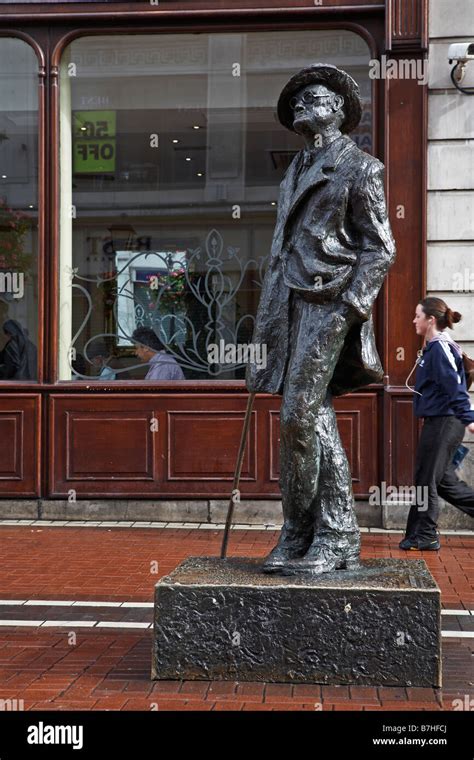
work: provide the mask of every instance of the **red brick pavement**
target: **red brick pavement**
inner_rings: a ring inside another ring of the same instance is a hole
[[[75,634],[72,641],[69,628],[0,627],[0,699],[23,699],[25,709],[128,710],[452,710],[453,700],[473,697],[472,639],[451,638],[443,640],[443,690],[412,688],[391,688],[192,681],[151,682],[150,677],[152,631],[148,630],[91,629],[70,626]],[[0,526],[0,599],[13,599],[131,601],[152,602],[154,585],[159,577],[168,573],[185,557],[196,555],[218,555],[223,531],[174,529],[82,528]],[[474,568],[474,539],[468,536],[442,536],[442,550],[438,553],[409,552],[410,558],[423,558],[440,586],[444,608],[474,608],[474,594],[470,577]],[[277,532],[241,530],[231,533],[229,556],[264,556],[275,543]],[[404,558],[408,555],[397,548],[400,536],[396,534],[362,534],[362,558],[385,557]],[[38,619],[35,607],[16,607],[15,617]],[[443,616],[443,629],[453,628],[452,616]],[[77,618],[79,608],[75,608],[76,619],[98,619],[94,614]],[[116,619],[101,608],[102,619]],[[55,611],[50,607],[47,617],[54,619]]]

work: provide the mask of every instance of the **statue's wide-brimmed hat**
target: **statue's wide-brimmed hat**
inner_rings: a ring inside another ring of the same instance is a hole
[[[322,84],[344,97],[344,107],[345,118],[340,128],[341,132],[348,133],[354,130],[360,122],[362,111],[362,107],[359,88],[356,82],[349,74],[333,65],[327,64],[315,63],[303,69],[292,77],[285,86],[280,95],[277,107],[278,117],[281,123],[289,130],[294,131],[293,126],[294,114],[289,101],[304,87],[315,84]]]

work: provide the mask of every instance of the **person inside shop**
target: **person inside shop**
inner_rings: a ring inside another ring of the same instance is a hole
[[[114,358],[107,347],[104,341],[95,341],[87,349],[87,354],[89,359],[92,363],[93,368],[97,373],[97,379],[109,381],[117,379],[117,376],[112,365]]]
[[[23,327],[19,322],[13,319],[7,319],[3,325],[3,331],[7,341],[4,347],[0,352],[0,379],[7,380],[32,380],[36,379],[37,373],[37,348],[29,338],[27,329]]]
[[[135,329],[131,337],[136,344],[135,353],[141,362],[149,364],[149,368],[144,380],[148,381],[171,380],[181,380],[185,379],[182,370],[174,358],[165,351],[165,347],[152,329],[144,327],[140,327]]]
[[[81,353],[77,352],[74,354],[74,358],[71,362],[72,380],[79,380],[86,379],[87,371],[87,366],[86,361],[84,357]]]
[[[416,378],[414,392],[414,414],[424,421],[416,454],[415,477],[416,493],[426,494],[421,503],[412,504],[408,517],[405,536],[399,545],[402,550],[438,550],[440,546],[437,524],[439,511],[439,497],[474,518],[474,489],[458,477],[453,459],[465,435],[466,429],[474,434],[474,411],[471,407],[468,389],[471,379],[466,376],[461,348],[445,330],[461,320],[461,313],[452,310],[441,298],[427,297],[417,305],[413,322],[417,333],[425,339],[424,347],[416,363]]]

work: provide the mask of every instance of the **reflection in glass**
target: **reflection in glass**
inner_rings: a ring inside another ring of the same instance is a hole
[[[369,51],[365,42],[351,31],[322,31],[122,36],[79,38],[64,53],[61,72],[61,294],[60,379],[144,379],[149,368],[137,359],[133,331],[149,327],[181,368],[186,379],[228,379],[245,377],[245,355],[227,348],[247,345],[251,339],[262,280],[271,245],[279,183],[301,140],[280,126],[274,113],[278,96],[287,79],[310,60],[323,60],[340,65],[359,81],[365,108],[362,122],[354,138],[362,148],[371,150],[371,83],[368,76]]]
[[[38,305],[37,279],[38,145],[38,63],[34,52],[23,40],[0,37],[0,380],[20,381],[37,379]]]

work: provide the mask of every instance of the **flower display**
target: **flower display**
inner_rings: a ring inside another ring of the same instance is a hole
[[[181,267],[171,270],[167,273],[158,273],[150,279],[150,286],[151,295],[154,301],[159,300],[160,305],[171,306],[180,302],[185,293],[186,287],[186,276],[184,267]]]

